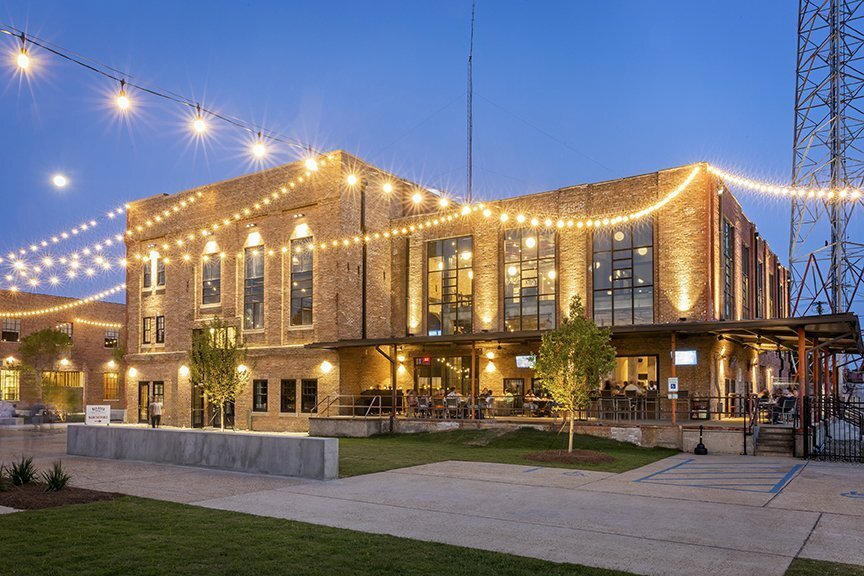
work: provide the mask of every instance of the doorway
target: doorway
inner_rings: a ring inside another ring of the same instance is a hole
[[[193,428],[203,428],[205,421],[205,407],[204,388],[195,385],[192,389],[191,424]]]
[[[138,405],[138,423],[149,423],[149,407],[150,399],[149,388],[150,390],[149,382],[139,382]]]

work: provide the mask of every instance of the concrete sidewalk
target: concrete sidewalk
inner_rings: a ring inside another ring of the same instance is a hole
[[[678,455],[621,475],[531,466],[462,462],[445,462],[326,482],[320,482],[174,466],[64,456],[65,433],[0,435],[0,459],[7,460],[22,453],[33,454],[41,468],[60,456],[73,475],[74,485],[209,507],[528,556],[646,574],[683,575],[699,574],[781,576],[795,556],[864,565],[864,496],[864,470],[860,466],[814,463],[782,458]]]

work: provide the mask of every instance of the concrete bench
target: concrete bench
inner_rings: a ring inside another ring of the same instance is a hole
[[[338,478],[338,439],[229,432],[123,426],[90,426],[74,424],[67,427],[67,453],[71,455],[144,461],[170,464],[216,468],[244,472],[300,477],[321,480]]]

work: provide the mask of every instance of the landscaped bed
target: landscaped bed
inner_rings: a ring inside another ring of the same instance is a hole
[[[567,435],[527,428],[522,428],[503,433],[499,430],[458,430],[446,432],[374,436],[369,438],[340,438],[340,475],[344,477],[448,460],[470,461],[537,465],[539,459],[546,466],[613,472],[621,472],[636,468],[675,454],[676,450],[661,448],[643,448],[627,443],[584,435],[574,436],[574,455],[566,455]],[[561,450],[566,451],[564,456],[559,455]]]
[[[69,504],[78,504],[113,499],[121,496],[120,494],[90,490],[68,486],[59,491],[46,491],[42,484],[29,483],[21,486],[10,486],[4,491],[0,491],[0,505],[21,510],[33,510],[61,506]]]

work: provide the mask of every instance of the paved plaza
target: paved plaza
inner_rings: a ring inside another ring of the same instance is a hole
[[[615,474],[542,467],[450,461],[325,482],[136,462],[65,456],[65,431],[47,432],[0,432],[0,459],[7,461],[21,454],[31,454],[41,468],[62,457],[77,486],[350,529],[385,534],[647,574],[782,575],[793,558],[800,557],[864,565],[864,468],[853,465],[809,462],[783,458],[678,455],[623,474]]]

